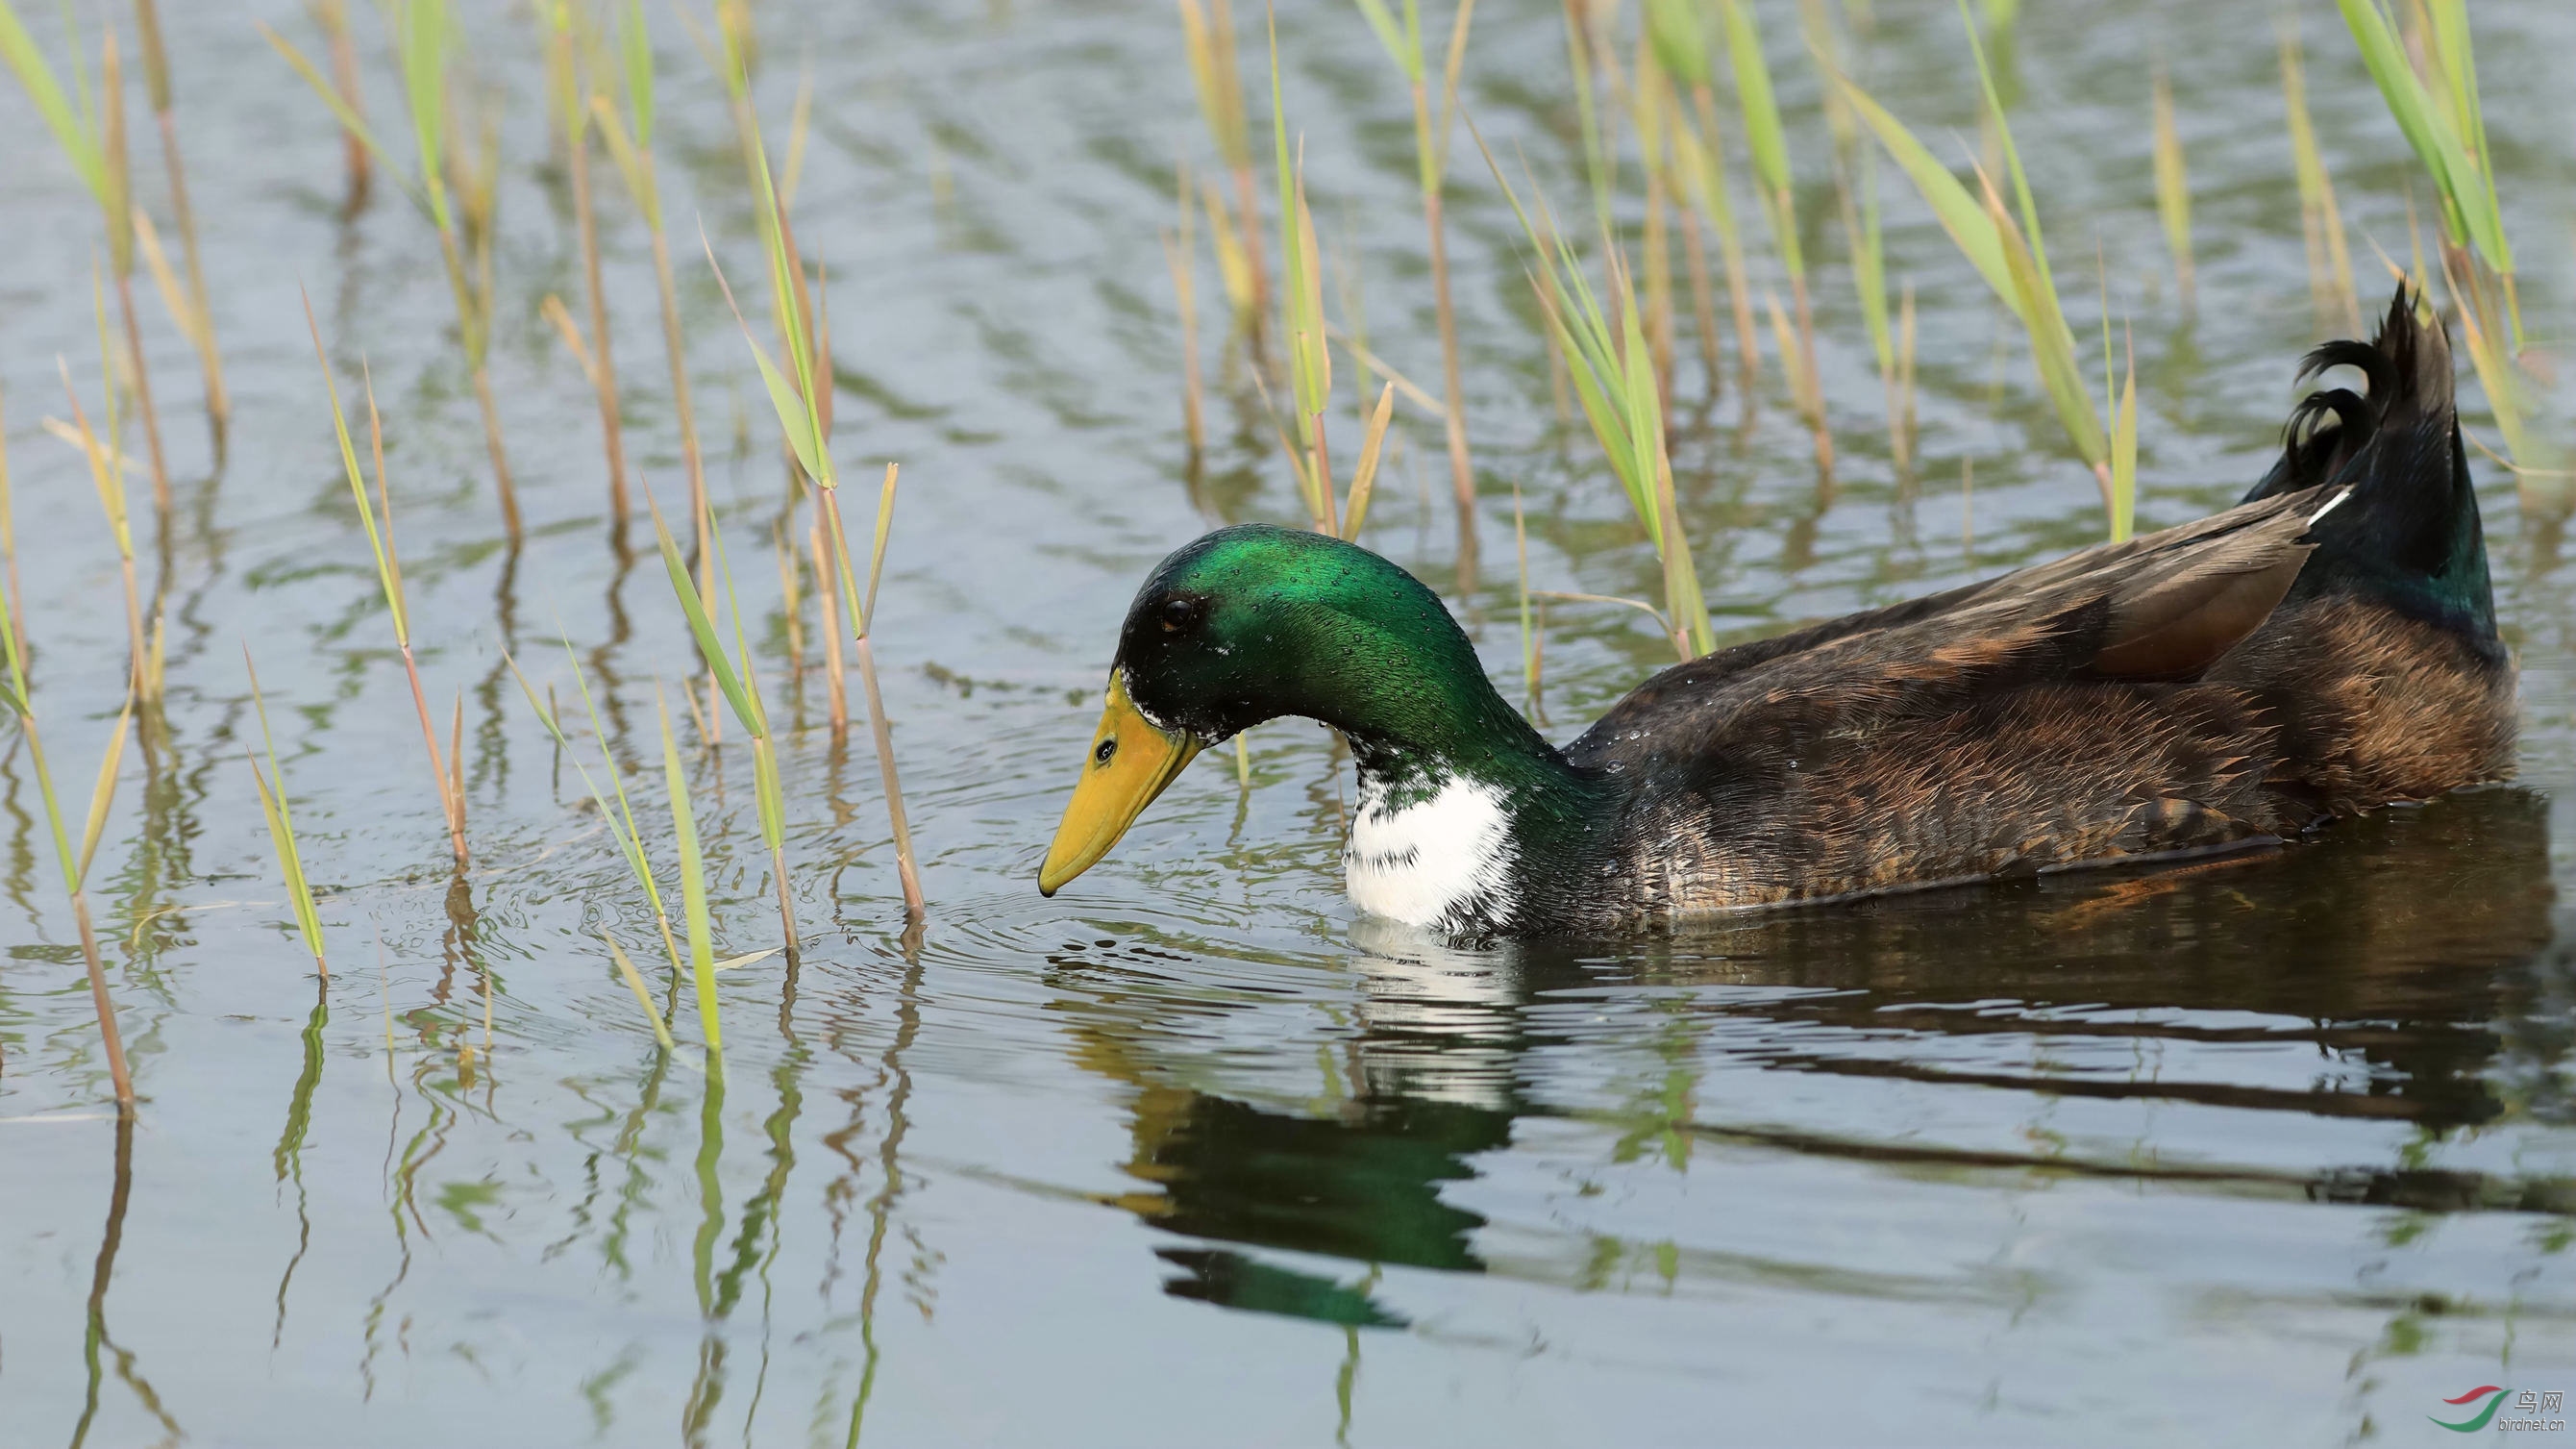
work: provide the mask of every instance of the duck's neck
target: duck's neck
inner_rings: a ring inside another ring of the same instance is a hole
[[[1577,813],[1593,791],[1583,778],[1472,668],[1380,681],[1346,718],[1332,721],[1352,744],[1360,785],[1344,860],[1347,889],[1355,905],[1369,914],[1453,933],[1505,927],[1522,911],[1529,819]]]

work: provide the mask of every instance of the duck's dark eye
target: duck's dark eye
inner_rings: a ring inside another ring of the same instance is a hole
[[[1187,597],[1173,597],[1165,602],[1160,611],[1160,618],[1163,629],[1168,633],[1178,632],[1195,624],[1204,612],[1204,600]]]
[[[1105,766],[1112,760],[1117,750],[1117,740],[1114,735],[1102,739],[1093,752],[1096,763]]]

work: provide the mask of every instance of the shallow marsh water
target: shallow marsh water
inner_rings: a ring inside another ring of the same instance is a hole
[[[1252,786],[1201,763],[1108,861],[1050,903],[1034,869],[1096,711],[1112,632],[1137,579],[1211,521],[1294,515],[1285,469],[1239,389],[1219,388],[1210,453],[1192,470],[1180,433],[1177,345],[1156,229],[1170,222],[1170,161],[1205,157],[1175,24],[1166,10],[1104,3],[761,6],[761,102],[782,134],[801,65],[811,65],[814,123],[799,238],[830,269],[844,474],[906,470],[878,625],[932,918],[903,931],[873,760],[823,726],[819,671],[782,709],[799,919],[814,933],[793,970],[775,956],[725,973],[722,1071],[660,1052],[595,939],[651,925],[596,817],[509,682],[504,646],[565,692],[557,621],[607,692],[610,745],[658,807],[653,681],[687,668],[685,630],[649,548],[608,528],[591,398],[538,314],[580,284],[568,202],[536,122],[539,85],[525,14],[479,5],[469,16],[484,85],[508,98],[496,347],[502,413],[532,533],[505,549],[427,226],[390,187],[345,218],[321,109],[258,39],[255,15],[310,39],[287,3],[169,6],[181,113],[237,410],[228,460],[213,469],[183,347],[148,328],[164,425],[180,477],[161,570],[171,599],[168,735],[131,757],[96,872],[111,974],[143,1098],[137,1126],[115,1121],[24,752],[0,757],[0,1444],[2313,1442],[2437,1434],[2439,1400],[2484,1383],[2576,1391],[2576,931],[2557,894],[2576,878],[2576,562],[2481,459],[2500,602],[2525,671],[2524,782],[2339,827],[2290,851],[2154,875],[2068,877],[1747,918],[1653,942],[1448,950],[1351,917],[1337,879],[1347,769],[1318,729],[1280,722],[1252,735]],[[2065,261],[2099,233],[2115,309],[2134,318],[2145,415],[2144,515],[2152,525],[2228,501],[2262,470],[2314,335],[2268,20],[2214,4],[2026,6],[2013,71],[2017,129]],[[1687,331],[1677,447],[1682,497],[1723,631],[1891,601],[2089,541],[2099,506],[2068,459],[2007,322],[1890,172],[1890,266],[1924,302],[1924,463],[1908,483],[1885,460],[1879,393],[1830,216],[1814,90],[1789,7],[1764,5],[1807,188],[1838,486],[1825,496],[1775,383],[1749,427],[1729,391],[1703,406]],[[1462,139],[1450,207],[1484,502],[1470,587],[1433,430],[1418,425],[1392,466],[1368,538],[1448,592],[1501,681],[1520,690],[1510,486],[1529,504],[1530,575],[1539,589],[1640,594],[1655,566],[1589,439],[1557,425],[1508,215]],[[75,457],[36,420],[60,411],[57,352],[94,388],[92,213],[16,90],[0,89],[0,352],[30,626],[56,767],[76,796],[113,720],[124,653],[114,556]],[[1417,378],[1435,377],[1405,99],[1359,16],[1337,4],[1280,18],[1321,229],[1356,269],[1369,339]],[[2551,0],[2484,0],[2474,8],[2532,333],[2569,358],[2574,13]],[[462,690],[475,865],[454,870],[295,300],[308,287],[345,383],[368,357],[388,413],[389,451],[425,674],[434,697]],[[787,668],[766,531],[788,495],[756,380],[703,264],[682,279],[712,471],[774,686]],[[2405,181],[2417,172],[2328,6],[2304,5],[2311,94],[2359,258],[2404,254]],[[1465,93],[1496,142],[1519,146],[1569,210],[1581,194],[1556,8],[1480,7]],[[675,245],[700,221],[737,279],[757,276],[746,202],[721,97],[678,29],[656,14]],[[681,485],[643,240],[601,166],[630,452],[665,501]],[[238,645],[257,651],[335,974],[320,984],[291,934],[241,746],[254,728]],[[1866,71],[1926,135],[1974,130],[1956,22],[1945,7],[1881,6]],[[1666,656],[1624,610],[1548,610],[1545,711],[1561,739]],[[777,944],[738,741],[692,757],[730,950]],[[2146,57],[2172,63],[2194,187],[2201,303],[2179,321],[2153,213]],[[2568,440],[2566,388],[2534,432]]]

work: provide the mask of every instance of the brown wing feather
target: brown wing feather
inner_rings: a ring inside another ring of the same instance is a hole
[[[2312,514],[2292,508],[2239,529],[2198,540],[2192,547],[2170,551],[2112,584],[2106,595],[2111,610],[2105,635],[2090,663],[2090,672],[2106,678],[2175,679],[2196,677],[2264,622],[2286,594],[2314,547],[2303,541]]]
[[[1647,755],[1668,766],[1695,752],[1719,749],[1739,723],[1794,698],[1810,706],[1786,714],[1878,717],[1954,707],[1986,691],[2050,681],[2192,678],[2260,626],[2284,594],[2310,550],[2301,537],[2328,494],[2319,489],[2269,498],[2124,543],[2099,545],[2068,557],[1910,603],[1817,624],[1776,639],[1733,647],[1660,672],[1619,702],[1566,751],[1577,764],[1604,764]]]

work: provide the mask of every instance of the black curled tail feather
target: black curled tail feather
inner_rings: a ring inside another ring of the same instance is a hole
[[[2292,591],[2292,597],[2356,592],[2497,649],[2492,594],[2478,506],[2454,412],[2452,354],[2440,320],[2418,321],[2417,299],[2401,285],[2371,343],[2343,339],[2319,346],[2302,361],[2301,381],[2340,366],[2361,372],[2367,392],[2323,387],[2300,400],[2286,427],[2283,454],[2247,501],[2330,483],[2349,488],[2352,494],[2320,521],[2310,539],[2318,547]]]

